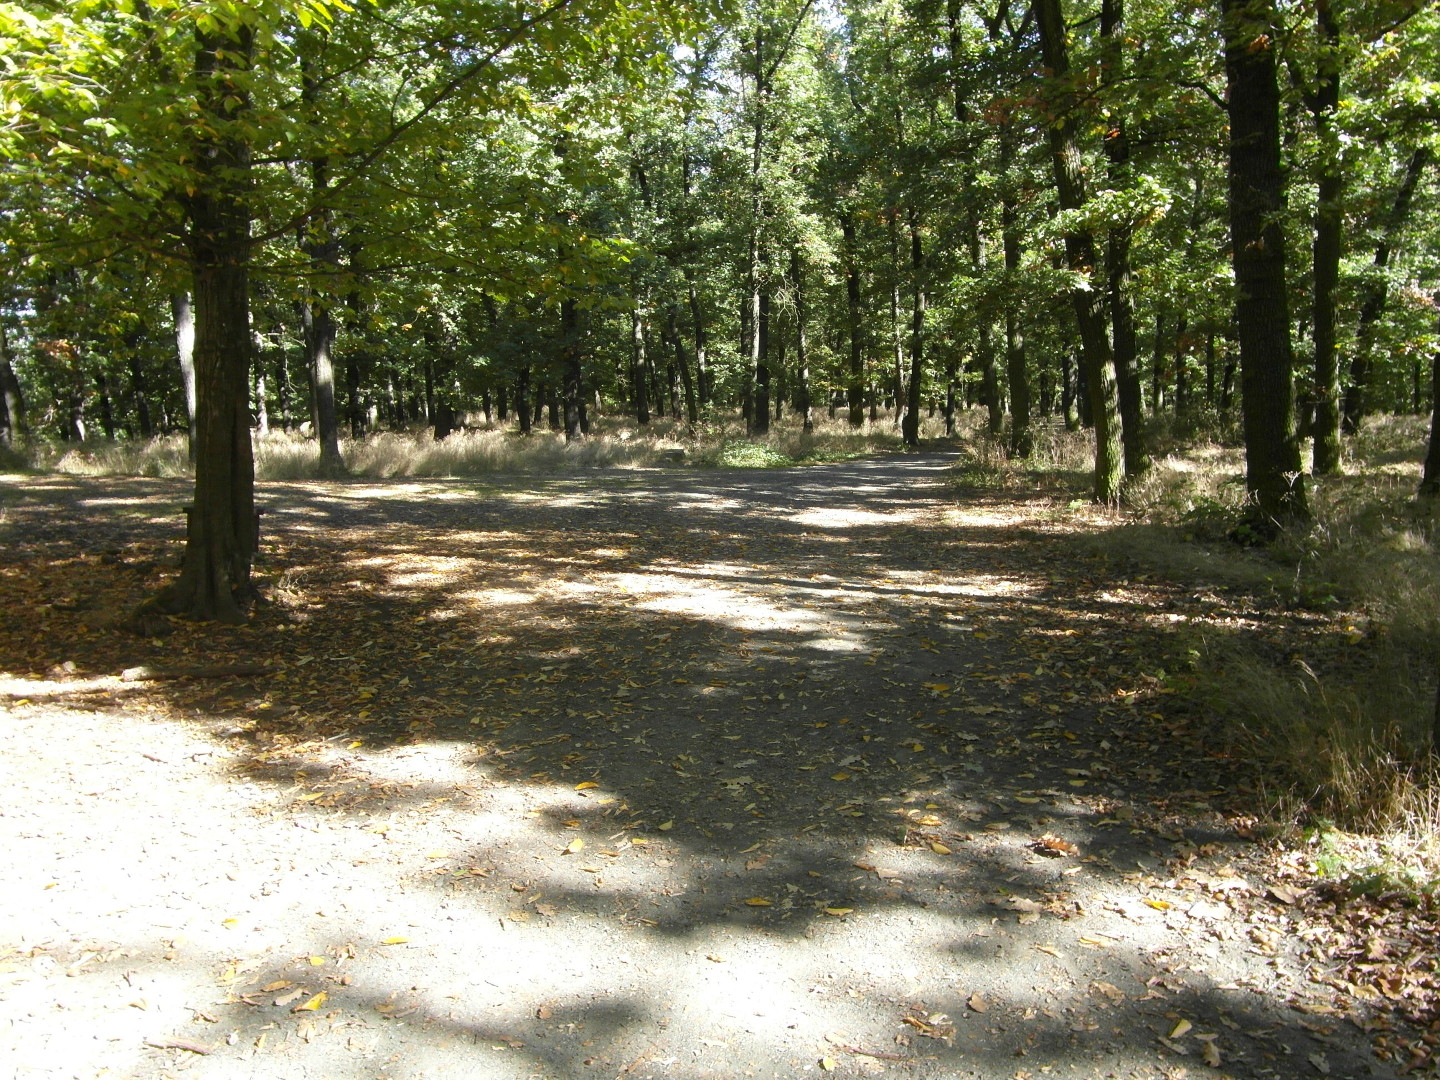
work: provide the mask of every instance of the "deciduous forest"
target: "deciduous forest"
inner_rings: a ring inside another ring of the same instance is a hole
[[[15,939],[0,941],[0,997],[62,1002],[65,984],[91,990],[84,1022],[110,1050],[80,1051],[55,1010],[11,1021],[7,1046],[40,1075],[301,1075],[588,1076],[794,1075],[1180,1076],[1398,1075],[1436,1067],[1440,721],[1440,8],[1427,0],[354,0],[27,0],[0,3],[0,694],[17,836]],[[225,883],[192,870],[206,844],[184,824],[196,803]],[[118,1020],[143,982],[144,1038]],[[487,926],[474,941],[449,926],[463,910]]]

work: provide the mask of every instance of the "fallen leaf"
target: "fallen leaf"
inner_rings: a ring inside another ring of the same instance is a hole
[[[1164,911],[1172,908],[1173,906],[1170,902],[1163,900],[1148,898],[1144,898],[1143,902],[1148,906],[1156,910]]]
[[[286,980],[278,980],[260,987],[261,993],[270,993],[285,989],[291,988],[294,984],[290,981]]]
[[[569,842],[563,850],[565,854],[576,854],[583,850],[585,846],[583,839],[577,838]]]
[[[1173,1027],[1168,1036],[1172,1040],[1182,1037],[1193,1029],[1193,1024],[1189,1021],[1185,1019],[1180,1019]]]
[[[672,819],[658,825],[657,828],[661,831],[667,831],[673,828],[674,823]]]
[[[1031,848],[1039,853],[1052,857],[1069,856],[1079,855],[1079,849],[1077,845],[1047,832],[1031,843]]]
[[[773,906],[773,901],[764,897],[758,896],[745,899],[744,903],[749,906]]]
[[[326,1001],[327,995],[326,991],[321,991],[303,1003],[295,1006],[291,1011],[296,1013],[304,1011],[318,1011]]]
[[[1281,884],[1268,886],[1267,895],[1287,905],[1293,905],[1309,894],[1307,889],[1294,887]]]
[[[1102,981],[1096,981],[1091,984],[1092,990],[1103,995],[1115,1005],[1123,1004],[1126,1000],[1126,995],[1116,985]]]
[[[394,936],[382,940],[379,944],[388,946],[408,943],[410,939],[406,936]]]
[[[929,846],[934,853],[942,855],[948,855],[952,853],[952,849],[944,844],[937,841],[932,841]]]
[[[1222,1057],[1214,1041],[1208,1040],[1202,1043],[1202,1055],[1207,1065],[1213,1068],[1219,1068],[1222,1063]]]
[[[828,1057],[822,1057],[819,1062],[820,1068],[825,1071],[832,1071],[838,1067],[838,1063],[835,1059]]]
[[[576,785],[574,790],[579,791],[597,788],[599,787],[598,783],[591,781],[585,781]]]
[[[977,1013],[985,1013],[988,1009],[988,1004],[983,998],[979,992],[973,992],[967,1000],[966,1005],[973,1011]]]
[[[828,915],[840,917],[852,913],[854,909],[849,907],[826,907],[822,909]]]

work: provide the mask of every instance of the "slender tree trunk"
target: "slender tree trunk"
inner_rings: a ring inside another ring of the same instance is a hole
[[[187,409],[189,457],[193,464],[195,457],[197,399],[196,376],[194,355],[196,334],[191,293],[182,291],[172,294],[171,303],[177,354]]]
[[[1309,426],[1313,439],[1312,471],[1316,476],[1338,474],[1341,470],[1341,447],[1340,386],[1336,323],[1336,292],[1339,284],[1343,221],[1341,202],[1344,186],[1338,147],[1331,129],[1340,98],[1340,28],[1329,0],[1316,0],[1316,18],[1323,44],[1317,66],[1317,86],[1309,103],[1316,127],[1319,158],[1313,248],[1312,338],[1314,353],[1313,417]]]
[[[768,434],[770,421],[769,411],[770,401],[770,370],[769,363],[770,341],[771,294],[768,286],[758,287],[753,296],[752,347],[753,395],[750,433],[761,437]]]
[[[248,267],[250,258],[249,152],[235,125],[250,108],[241,77],[249,64],[251,37],[247,28],[197,32],[196,79],[198,113],[205,121],[194,128],[196,192],[187,199],[188,224],[187,247],[193,278],[195,329],[194,359],[197,391],[194,500],[188,516],[187,541],[180,578],[142,607],[138,628],[145,629],[146,608],[197,619],[236,622],[243,620],[241,605],[254,595],[249,573],[258,544],[248,393],[250,350]]]
[[[1273,0],[1221,0],[1228,86],[1230,227],[1236,289],[1236,321],[1239,337],[1247,490],[1252,503],[1248,524],[1261,538],[1272,536],[1281,525],[1309,518],[1300,455],[1294,429],[1290,324],[1285,275],[1285,239],[1280,222],[1284,206],[1284,178],[1280,158],[1279,111],[1275,50],[1277,37]]]
[[[668,328],[672,339],[676,365],[682,382],[686,422],[692,430],[698,422],[698,406],[693,375],[685,350],[682,336],[679,329],[679,318],[678,305],[672,304],[668,309]]]
[[[1077,226],[1067,232],[1065,243],[1068,268],[1082,282],[1071,289],[1070,298],[1074,309],[1085,362],[1090,417],[1095,430],[1096,454],[1094,497],[1100,503],[1119,502],[1124,469],[1115,367],[1099,292],[1095,286],[1097,262],[1093,236],[1088,228]],[[1085,206],[1086,196],[1072,92],[1066,91],[1059,115],[1049,125],[1053,169],[1061,210],[1076,211]],[[1059,0],[1034,0],[1034,9],[1045,63],[1053,79],[1063,86],[1069,73],[1065,26]]]
[[[8,447],[17,444],[26,433],[24,397],[13,367],[13,356],[3,323],[0,323],[0,417],[4,418],[0,426],[0,443]]]
[[[1132,300],[1132,227],[1127,223],[1114,225],[1109,231],[1107,247],[1107,279],[1125,475],[1137,477],[1151,467],[1143,430],[1143,396],[1137,358],[1137,341]],[[1101,30],[1103,58],[1101,83],[1107,88],[1125,77],[1122,32],[1124,20],[1123,0],[1102,0]],[[1118,190],[1130,186],[1130,145],[1123,116],[1115,116],[1107,121],[1104,148],[1108,159],[1110,186]]]
[[[572,442],[581,437],[580,414],[583,378],[579,329],[578,310],[574,298],[567,298],[562,301],[560,311],[564,425],[566,442]]]
[[[1440,501],[1440,347],[1432,354],[1431,369],[1431,419],[1428,445],[1419,492],[1421,499]],[[1431,296],[1436,309],[1440,312],[1440,291]],[[1435,744],[1436,751],[1440,754],[1440,737]],[[1439,727],[1436,735],[1440,735]]]
[[[1013,124],[1007,117],[1000,129],[1002,184],[1002,243],[1005,265],[1005,277],[1011,302],[1007,304],[1005,317],[1006,365],[1011,421],[1009,448],[1011,455],[1022,458],[1029,457],[1033,450],[1033,438],[1031,430],[1031,391],[1025,347],[1025,339],[1019,312],[1015,309],[1019,296],[1018,279],[1021,268],[1020,232],[1013,161],[1015,137]]]
[[[1344,398],[1342,425],[1347,433],[1355,434],[1372,406],[1369,400],[1373,365],[1371,355],[1375,327],[1384,311],[1388,296],[1388,288],[1384,274],[1403,227],[1409,216],[1414,194],[1420,178],[1432,157],[1429,146],[1422,146],[1413,152],[1407,165],[1406,173],[1392,205],[1373,259],[1374,276],[1363,290],[1360,315],[1350,372],[1350,384]]]
[[[631,311],[632,346],[631,351],[631,372],[632,398],[637,421],[640,425],[647,425],[650,421],[650,412],[645,373],[646,361],[645,341],[642,316],[638,307]]]
[[[707,359],[707,338],[702,306],[693,271],[686,269],[686,277],[696,362],[695,367],[695,375],[697,383],[698,408],[703,409],[709,406],[713,399],[713,381]]]
[[[519,369],[515,391],[515,405],[520,433],[527,436],[532,433],[531,373],[528,365]]]
[[[862,333],[862,302],[856,230],[853,218],[848,213],[840,215],[843,240],[843,252],[845,269],[849,339],[850,346],[847,387],[848,423],[851,428],[861,428],[865,422],[865,380]]]
[[[293,420],[291,409],[292,387],[290,382],[285,349],[282,347],[275,350],[275,374],[276,400],[279,411],[282,430],[289,431],[292,426]]]
[[[807,315],[804,265],[798,248],[792,248],[790,270],[795,301],[796,329],[796,388],[795,407],[801,415],[803,432],[813,433],[814,426],[812,409],[807,332]]]
[[[924,287],[923,243],[918,216],[912,212],[909,224],[913,286],[911,328],[911,352],[902,435],[905,445],[912,449],[919,449],[920,416],[923,385],[923,355],[926,303],[927,299]]]

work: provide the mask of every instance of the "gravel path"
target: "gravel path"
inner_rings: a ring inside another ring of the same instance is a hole
[[[1147,585],[1090,580],[1046,511],[956,496],[944,454],[795,470],[623,473],[495,480],[266,485],[270,605],[245,629],[189,627],[164,643],[136,643],[107,629],[64,575],[98,575],[136,593],[164,572],[184,487],[157,481],[5,481],[3,596],[16,630],[0,655],[0,879],[0,1077],[263,1078],[726,1078],[800,1075],[1011,1078],[1396,1076],[1370,1053],[1365,1017],[1306,968],[1297,893],[1232,825],[1245,796],[1168,713],[1150,660],[1170,628]],[[159,663],[193,652],[271,665],[264,679],[126,684],[113,677],[127,661]]]

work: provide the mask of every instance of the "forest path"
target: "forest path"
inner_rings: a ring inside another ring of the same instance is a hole
[[[273,602],[247,628],[187,627],[167,641],[139,644],[106,628],[100,613],[143,594],[174,538],[183,485],[157,481],[7,480],[5,611],[34,611],[0,641],[3,806],[6,954],[0,952],[0,1053],[22,1076],[249,1077],[718,1078],[795,1075],[961,1077],[1394,1076],[1336,994],[1308,969],[1299,896],[1232,826],[1245,797],[1167,711],[1156,669],[1170,650],[1166,586],[1117,579],[1076,556],[1063,513],[1046,504],[961,497],[946,483],[949,456],[930,453],[808,469],[264,485]],[[268,663],[264,679],[126,684],[112,676],[129,663],[225,663]]]

